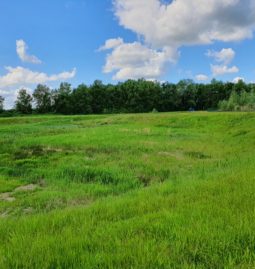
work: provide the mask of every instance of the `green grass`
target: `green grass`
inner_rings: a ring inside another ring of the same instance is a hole
[[[37,116],[0,119],[0,268],[137,268],[255,268],[255,113],[156,113],[154,114],[83,116]],[[17,187],[33,184],[33,190],[24,190]],[[7,201],[6,192],[12,199]]]

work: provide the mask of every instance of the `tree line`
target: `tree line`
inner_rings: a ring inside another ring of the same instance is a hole
[[[25,89],[20,89],[17,96],[14,109],[5,112],[9,115],[10,113],[29,114],[33,113],[44,114],[48,113],[65,114],[92,114],[115,113],[138,113],[156,111],[161,112],[176,111],[199,110],[214,110],[220,108],[223,110],[232,110],[233,105],[228,105],[228,102],[239,102],[238,99],[246,97],[249,102],[253,102],[253,98],[255,91],[255,84],[252,83],[248,84],[240,80],[238,83],[224,82],[218,81],[214,79],[209,84],[195,83],[191,80],[182,80],[176,84],[167,82],[161,83],[154,81],[147,81],[143,79],[137,80],[129,80],[115,85],[111,84],[103,84],[99,79],[89,86],[82,84],[73,89],[70,83],[61,83],[57,89],[52,90],[46,85],[38,84],[32,95]],[[0,96],[0,112],[4,113],[4,102],[4,98]]]

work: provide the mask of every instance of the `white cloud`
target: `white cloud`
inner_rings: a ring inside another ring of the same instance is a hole
[[[220,51],[208,50],[206,54],[209,58],[210,57],[214,58],[216,62],[222,63],[226,65],[230,64],[234,58],[235,56],[235,51],[231,48],[224,48]]]
[[[115,48],[123,44],[124,42],[122,38],[113,38],[115,39],[110,39],[106,40],[105,44],[99,48],[99,51],[101,51]]]
[[[238,77],[234,78],[232,82],[234,83],[238,83],[239,81],[243,81],[244,83],[245,79],[242,77]]]
[[[126,28],[131,30],[144,37],[146,42],[157,47],[169,46],[178,45],[176,46],[199,44],[208,44],[217,41],[236,41],[251,37],[255,23],[255,17],[254,0],[175,0],[168,4],[164,4],[158,0],[114,0],[115,13],[121,25]]]
[[[157,53],[161,51],[172,51],[168,59],[166,54],[163,66],[168,63],[172,55],[177,55],[179,47],[194,45],[211,44],[216,41],[230,42],[231,41],[237,41],[252,37],[255,26],[255,0],[174,0],[167,4],[159,0],[113,0],[115,14],[121,26],[132,31],[137,34],[142,41],[139,45],[143,46],[145,51],[152,50]],[[148,58],[145,62],[142,56],[137,58],[135,66],[129,65],[129,71],[124,72],[122,69],[115,68],[116,74],[115,78],[119,77],[118,72],[125,73],[125,76],[136,77],[138,71],[136,66],[139,59],[140,59],[139,65],[141,70],[143,65],[146,71],[148,67]],[[108,40],[101,50],[111,48],[114,55],[119,46],[126,45],[121,38]],[[217,59],[226,65],[229,63],[234,56],[230,48],[218,55]],[[164,68],[160,68],[160,72],[154,72],[158,76],[162,75]],[[106,66],[107,66],[110,57],[108,54]],[[234,68],[227,68],[228,72]],[[141,52],[140,47],[137,52]],[[154,58],[154,52],[151,57]],[[144,74],[139,71],[138,74]]]
[[[229,66],[233,60],[235,56],[235,51],[231,48],[223,48],[222,50],[218,51],[212,50],[208,50],[206,54],[208,57],[212,57],[213,58],[215,62],[220,63],[218,64],[211,64],[211,69],[213,77],[214,76],[219,76],[227,74],[237,73],[239,72],[239,68],[236,66]]]
[[[148,79],[154,79],[160,77],[164,69],[167,62],[176,62],[178,55],[175,50],[173,52],[170,48],[165,48],[161,50],[155,50],[143,45],[139,42],[129,43],[124,43],[122,39],[111,39],[106,41],[105,45],[101,48],[108,49],[112,49],[112,53],[107,55],[106,63],[103,69],[104,73],[110,73],[116,71],[116,73],[112,79],[118,80],[143,78]]]
[[[239,68],[235,66],[229,67],[226,65],[211,65],[211,69],[213,76],[225,75],[226,74],[238,73],[239,72]]]
[[[16,43],[16,51],[20,59],[24,62],[32,63],[34,64],[38,64],[42,63],[41,60],[36,57],[37,56],[27,54],[28,47],[25,42],[26,41],[21,40],[17,40]]]
[[[199,81],[206,81],[210,78],[206,75],[202,74],[198,74],[197,76],[196,74],[196,80]]]
[[[70,79],[74,77],[76,73],[76,68],[69,72],[62,72],[57,74],[49,75],[45,73],[41,72],[36,72],[19,66],[14,68],[12,67],[6,67],[7,73],[6,75],[0,76],[0,95],[5,98],[5,108],[12,108],[14,103],[16,99],[18,90],[22,88],[26,88],[32,92],[31,88],[27,88],[30,87],[40,83],[47,83],[57,81],[66,80]]]
[[[18,66],[19,67],[12,68],[14,67],[5,67],[5,69],[9,72],[5,75],[0,77],[0,87],[3,88],[16,85],[23,84],[23,85],[34,84],[44,83],[53,81],[69,79],[74,77],[76,73],[76,69],[71,70],[73,71],[67,72],[63,72],[58,74],[48,75],[46,73],[40,72],[36,72],[29,69]]]
[[[76,68],[70,71],[65,71],[60,73],[49,75],[43,72],[39,72],[28,69],[20,66],[14,67],[7,66],[5,68],[7,72],[4,75],[0,76],[0,95],[5,98],[5,107],[10,108],[12,107],[16,98],[18,90],[22,88],[25,88],[31,92],[32,92],[31,88],[27,88],[32,86],[32,87],[38,84],[48,83],[57,81],[66,80],[73,78],[76,74]],[[23,40],[16,40],[17,48],[17,52],[19,56],[23,61],[37,63],[41,62],[37,57],[30,55],[26,54],[27,46]]]

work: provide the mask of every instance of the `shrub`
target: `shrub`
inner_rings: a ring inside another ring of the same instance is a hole
[[[243,91],[239,94],[238,93],[234,91],[231,95],[229,99],[230,100],[224,100],[219,102],[219,109],[222,111],[254,111],[255,109],[255,93],[253,92],[247,93],[249,92]]]

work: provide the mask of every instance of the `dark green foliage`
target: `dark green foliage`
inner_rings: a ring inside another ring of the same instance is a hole
[[[174,111],[178,110],[179,106],[180,108],[181,100],[181,95],[177,90],[177,86],[174,84],[167,83],[163,83],[161,86],[160,97],[159,104],[159,108],[158,108],[161,112]]]
[[[34,100],[36,104],[36,109],[38,113],[47,113],[51,111],[51,93],[49,87],[48,87],[45,85],[43,85],[39,84],[34,91],[33,96]]]
[[[100,114],[123,113],[141,113],[155,111],[163,112],[174,111],[187,111],[202,110],[215,111],[223,100],[228,100],[233,92],[239,95],[254,92],[255,84],[247,84],[241,81],[235,84],[230,82],[224,83],[213,78],[210,84],[197,84],[191,79],[182,80],[176,84],[166,82],[162,83],[155,81],[147,81],[142,78],[137,80],[128,80],[117,85],[109,84],[103,84],[101,80],[96,80],[93,84],[89,86],[82,84],[73,89],[69,83],[61,83],[58,89],[51,91],[46,85],[38,85],[33,94],[37,113],[78,114]],[[31,107],[25,109],[19,105],[16,109],[20,113],[31,113]],[[229,108],[220,108],[224,110],[233,110]],[[32,99],[27,99],[30,103]],[[223,106],[227,102],[222,102]],[[0,103],[0,112],[1,110],[1,101]]]
[[[32,112],[32,96],[28,93],[27,93],[26,89],[22,89],[18,92],[18,96],[16,101],[15,106],[16,111],[22,114],[31,114]]]
[[[12,109],[8,110],[4,110],[0,113],[0,117],[12,117],[21,115],[19,113],[19,112],[16,111],[16,109]]]
[[[207,159],[211,157],[209,156],[208,156],[205,154],[201,152],[196,152],[192,151],[190,152],[186,152],[185,154],[190,157],[196,159]]]
[[[0,113],[2,113],[4,108],[4,100],[5,100],[1,95],[0,98]]]
[[[220,102],[219,101],[219,106],[220,110],[225,111],[254,111],[255,109],[255,93],[254,91],[248,92],[244,90],[241,89],[243,88],[239,86],[243,84],[239,81],[235,87],[235,91],[232,92],[230,97],[228,100],[224,100]]]
[[[59,89],[56,90],[52,92],[53,104],[53,108],[55,113],[66,114],[72,114],[72,108],[73,110],[72,103],[72,89],[70,84],[66,83],[61,83]]]
[[[85,84],[81,84],[73,91],[72,95],[72,99],[73,113],[76,114],[88,114],[92,113],[91,100],[92,98],[89,89]]]
[[[107,97],[105,89],[105,85],[99,80],[96,80],[92,85],[90,88],[91,102],[91,107],[94,114],[102,114],[104,111],[105,106],[106,108],[106,104],[107,100],[106,99]]]

